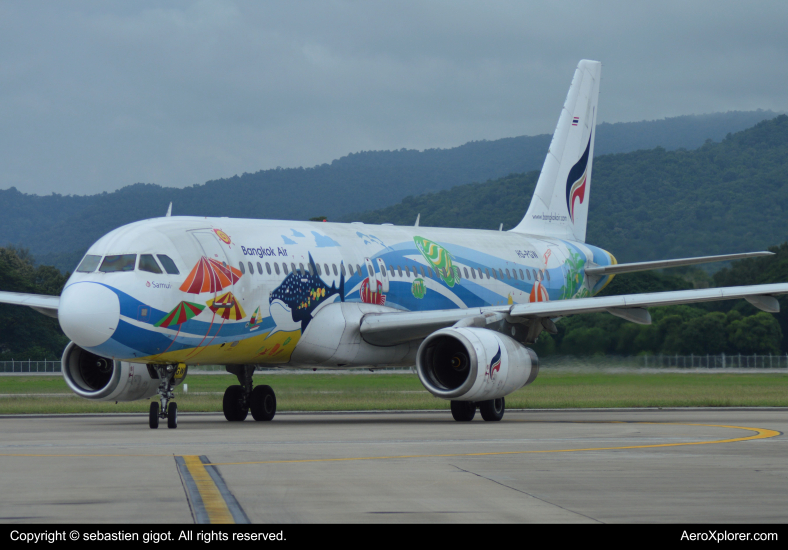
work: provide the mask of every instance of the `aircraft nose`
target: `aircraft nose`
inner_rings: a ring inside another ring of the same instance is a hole
[[[114,333],[118,325],[120,314],[120,307],[117,295],[105,286],[94,283],[77,283],[69,286],[64,290],[60,298],[58,313],[58,318],[62,329],[67,336],[79,346],[88,348],[97,346],[107,341]]]

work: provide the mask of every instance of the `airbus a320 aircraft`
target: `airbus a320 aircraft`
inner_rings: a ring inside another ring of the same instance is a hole
[[[128,224],[109,233],[92,245],[59,297],[0,292],[0,302],[25,305],[57,318],[70,341],[62,356],[62,372],[69,387],[82,398],[109,401],[128,401],[160,396],[151,404],[149,420],[152,429],[165,417],[169,428],[178,427],[173,388],[183,381],[190,365],[219,364],[238,377],[239,384],[228,387],[222,405],[227,420],[243,421],[250,410],[255,420],[272,420],[276,410],[275,392],[267,385],[252,386],[256,366],[332,368],[416,366],[420,380],[432,395],[450,400],[454,420],[471,421],[478,407],[484,420],[499,421],[504,413],[504,397],[536,379],[538,358],[529,347],[543,331],[556,333],[555,321],[564,316],[604,311],[636,323],[651,323],[646,307],[741,298],[768,312],[780,310],[775,295],[788,293],[787,283],[594,298],[616,274],[770,254],[762,252],[619,265],[610,253],[585,243],[601,63],[584,59],[577,67],[528,211],[522,221],[509,232],[398,226],[170,216]]]

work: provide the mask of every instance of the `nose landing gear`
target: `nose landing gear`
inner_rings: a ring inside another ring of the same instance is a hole
[[[254,366],[244,365],[229,365],[225,367],[228,372],[236,375],[240,384],[228,387],[223,398],[223,410],[225,417],[228,421],[244,421],[251,410],[253,418],[257,421],[271,421],[276,414],[276,398],[273,389],[266,385],[258,386],[253,388],[252,379],[254,371]]]
[[[149,425],[152,430],[158,428],[160,419],[167,419],[167,427],[171,429],[177,428],[177,403],[171,400],[174,398],[174,379],[185,377],[185,366],[169,365],[152,365],[161,381],[157,390],[160,398],[160,403],[153,402],[150,406],[149,415]]]

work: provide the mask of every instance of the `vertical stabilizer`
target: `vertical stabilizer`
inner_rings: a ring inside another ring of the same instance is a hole
[[[591,179],[598,97],[601,72],[601,62],[581,59],[577,67],[528,210],[522,221],[510,231],[563,238],[576,241],[585,242]]]

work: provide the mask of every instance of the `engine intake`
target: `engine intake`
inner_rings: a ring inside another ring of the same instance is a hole
[[[70,342],[64,351],[61,362],[63,376],[71,390],[81,397],[92,400],[113,401],[131,401],[148,398],[156,394],[159,383],[159,379],[154,379],[145,364],[130,363],[96,355]]]
[[[452,327],[437,331],[425,339],[418,350],[416,364],[419,377],[422,383],[429,392],[438,397],[461,401],[483,401],[502,397],[532,382],[538,374],[538,359],[535,352],[507,336],[487,329],[472,327]]]

